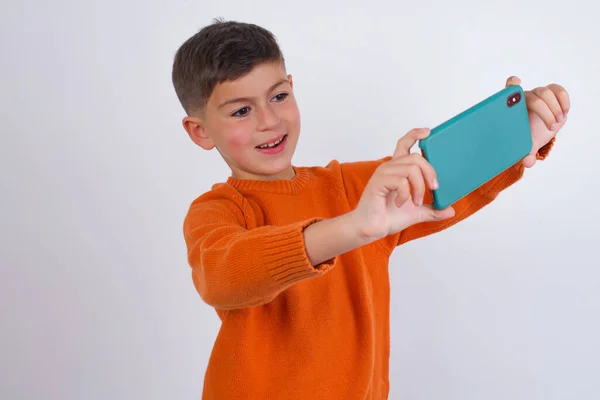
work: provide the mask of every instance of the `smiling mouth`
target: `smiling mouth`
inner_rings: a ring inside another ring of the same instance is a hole
[[[279,139],[271,143],[261,145],[255,147],[259,149],[275,148],[279,146],[285,139],[287,136],[287,134],[286,134]]]

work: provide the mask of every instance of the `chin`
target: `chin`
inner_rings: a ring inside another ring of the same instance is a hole
[[[278,162],[274,165],[264,166],[266,167],[261,168],[261,174],[266,175],[278,175],[284,173],[292,168],[292,165],[291,160],[287,159],[289,160],[281,160],[281,162]]]

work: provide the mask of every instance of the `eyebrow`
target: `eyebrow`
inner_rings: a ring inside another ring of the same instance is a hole
[[[249,102],[250,98],[243,97],[241,98],[236,98],[228,100],[222,103],[218,106],[218,110],[225,106],[233,103],[244,102]],[[282,84],[288,82],[288,80],[283,78],[277,82],[270,87],[267,92],[271,92],[272,91],[277,87]]]

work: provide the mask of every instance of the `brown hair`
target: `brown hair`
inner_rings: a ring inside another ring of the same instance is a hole
[[[237,79],[250,72],[255,66],[268,62],[279,62],[285,67],[284,58],[274,35],[269,31],[259,26],[253,24],[215,19],[211,25],[206,26],[182,44],[175,55],[172,73],[172,81],[177,95],[186,113],[190,115],[203,109],[216,85],[223,82]]]

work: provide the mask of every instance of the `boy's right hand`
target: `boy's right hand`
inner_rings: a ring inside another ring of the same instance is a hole
[[[376,240],[401,231],[410,226],[423,222],[443,220],[454,216],[454,210],[451,206],[443,210],[435,210],[431,206],[422,204],[426,189],[437,189],[437,181],[436,174],[432,166],[419,154],[409,152],[417,141],[425,138],[431,133],[429,129],[423,128],[412,130],[399,140],[392,159],[382,164],[377,168],[367,184],[352,216],[361,237]]]

